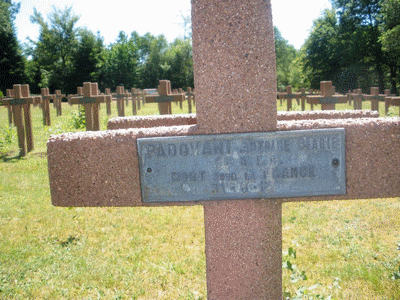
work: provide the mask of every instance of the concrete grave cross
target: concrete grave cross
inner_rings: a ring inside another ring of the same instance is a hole
[[[39,100],[41,96],[35,96],[31,97],[30,94],[29,85],[20,85],[18,84],[13,86],[13,92],[9,91],[8,95],[13,97],[6,98],[1,99],[0,102],[1,105],[7,105],[12,107],[14,123],[17,128],[18,138],[18,144],[20,151],[20,156],[25,156],[27,152],[31,152],[34,147],[32,131],[31,113],[31,109],[30,105],[34,102]]]
[[[73,102],[72,104],[71,99],[76,97],[83,96],[83,87],[77,87],[77,94],[69,94],[67,98],[68,99],[68,103],[71,107],[73,104]]]
[[[362,89],[357,89],[352,92],[354,93],[350,93],[349,96],[353,102],[354,106],[354,110],[362,110],[362,101],[364,97],[362,93]]]
[[[13,123],[13,119],[12,114],[13,114],[12,110],[12,106],[7,102],[10,100],[14,97],[14,91],[11,89],[7,89],[6,92],[6,97],[0,98],[0,100],[4,100],[3,104],[0,105],[2,106],[6,106],[8,111],[8,115],[9,125],[12,125]]]
[[[105,94],[111,97],[106,97],[106,111],[107,115],[111,115],[111,109],[112,95],[111,90],[110,88],[106,88],[105,90]]]
[[[129,95],[130,94],[126,93],[123,86],[117,86],[116,90],[116,94],[113,94],[113,98],[114,96],[117,100],[117,106],[118,116],[121,117],[125,116],[124,99],[128,99]]]
[[[364,95],[364,98],[371,101],[371,110],[380,112],[379,111],[379,102],[385,99],[386,95],[380,94],[379,93],[379,87],[371,87],[370,91],[370,95]]]
[[[106,98],[112,97],[108,95],[99,95],[98,87],[97,83],[84,82],[83,85],[83,97],[74,97],[70,98],[70,105],[76,104],[83,105],[85,110],[85,114],[86,130],[89,131],[97,131],[100,129],[99,120],[99,107],[100,103],[106,102]]]
[[[386,97],[385,98],[385,114],[387,115],[389,111],[390,106],[392,105],[392,100],[391,102],[392,97],[396,97],[396,95],[392,94],[391,93],[390,89],[386,89],[384,92]]]
[[[41,103],[41,107],[43,114],[43,125],[48,126],[52,125],[51,124],[50,117],[50,99],[54,101],[53,102],[55,101],[56,97],[54,94],[50,94],[49,92],[49,88],[41,88],[41,95],[42,99]]]
[[[306,93],[304,88],[301,88],[300,92],[299,95],[300,93],[301,105],[301,110],[304,111],[305,111],[305,107],[306,99],[307,96],[312,95],[312,93]]]
[[[187,91],[186,94],[188,102],[188,110],[190,115],[192,112],[192,100],[194,105],[195,95],[195,94],[191,87],[187,87]]]
[[[388,99],[387,99],[390,104],[391,105],[399,107],[399,117],[400,115],[400,97],[389,96]]]
[[[144,206],[203,205],[204,209],[207,286],[208,299],[282,299],[282,202],[299,201],[362,199],[400,196],[400,153],[391,151],[400,144],[400,118],[345,119],[288,121],[277,122],[275,58],[274,36],[270,1],[266,0],[197,0],[192,2],[194,76],[197,101],[197,124],[193,125],[106,131],[94,133],[74,133],[52,136],[48,142],[48,160],[52,204],[62,206]],[[345,178],[340,174],[340,191],[317,196],[306,196],[299,191],[299,182],[306,189],[336,187],[328,174],[335,174],[340,170],[345,171]],[[154,190],[153,185],[163,178],[170,183],[158,186],[160,201],[148,201]],[[181,197],[172,199],[168,192],[180,193]],[[282,193],[291,193],[290,197],[281,197]],[[315,166],[322,162],[321,169]],[[200,194],[197,188],[204,188]]]
[[[340,95],[334,95],[334,91],[333,89],[332,82],[330,81],[322,81],[320,85],[321,87],[321,95],[310,95],[306,97],[308,103],[313,105],[316,104],[321,104],[322,111],[323,110],[334,110],[335,108],[335,104],[338,103],[347,103],[349,97]]]
[[[281,99],[286,99],[287,101],[287,111],[292,110],[292,99],[296,99],[298,102],[301,96],[299,93],[292,93],[292,88],[291,86],[287,86],[286,89],[286,93],[278,93],[278,98]]]
[[[183,101],[185,97],[185,93],[177,93],[173,94],[171,91],[171,82],[167,80],[160,80],[159,82],[158,93],[160,95],[150,95],[146,96],[145,102],[148,103],[158,103],[158,104],[160,115],[168,114],[172,114],[172,111],[171,102],[179,102]]]
[[[134,116],[137,115],[137,109],[138,111],[141,107],[140,102],[140,98],[141,92],[140,90],[135,88],[131,88],[132,100],[132,112]]]
[[[65,98],[65,94],[61,94],[61,90],[55,90],[55,96],[54,105],[56,109],[57,115],[57,116],[61,116],[62,114],[62,98]]]

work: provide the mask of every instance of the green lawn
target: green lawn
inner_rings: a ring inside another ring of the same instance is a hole
[[[51,109],[52,126],[43,128],[41,110],[37,107],[32,109],[34,133],[35,150],[24,158],[18,158],[15,128],[10,155],[0,162],[0,299],[206,299],[203,209],[199,207],[121,208],[61,208],[51,206],[47,171],[46,142],[50,134],[77,130],[71,128],[74,113],[78,109],[63,103],[63,117],[56,117],[55,110]],[[392,279],[400,266],[400,198],[386,199],[300,203],[287,203],[283,205],[284,290],[292,299],[297,294],[304,293],[299,299],[342,299],[400,299],[400,279]],[[157,114],[157,104],[150,104],[138,111],[138,115]],[[0,106],[0,133],[8,125],[6,109]],[[101,115],[101,126],[104,130],[108,119],[102,104]],[[187,105],[181,111],[178,105],[173,104],[173,113],[187,113]],[[391,108],[391,115],[398,115],[398,109]],[[116,106],[113,102],[113,116],[116,116]],[[131,108],[126,107],[127,115],[131,114]],[[300,110],[294,102],[293,108]]]

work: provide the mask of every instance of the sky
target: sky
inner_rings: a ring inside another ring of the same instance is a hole
[[[27,36],[36,41],[39,34],[39,26],[31,23],[30,18],[33,14],[34,8],[46,18],[54,6],[62,9],[71,5],[74,13],[81,17],[76,26],[87,28],[95,33],[99,31],[107,45],[116,41],[119,31],[125,31],[128,35],[133,31],[137,31],[141,36],[148,32],[156,36],[164,34],[168,41],[172,42],[176,37],[183,37],[184,31],[180,25],[183,21],[181,15],[189,15],[191,7],[190,0],[142,0],[138,1],[114,0],[110,1],[68,0],[12,0],[21,3],[21,8],[16,18],[15,23],[18,40],[22,43],[27,42]],[[283,37],[299,50],[308,36],[314,20],[319,17],[324,9],[331,7],[329,0],[271,0],[274,25],[281,31]]]

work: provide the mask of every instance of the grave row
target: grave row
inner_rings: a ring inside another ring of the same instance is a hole
[[[189,112],[193,106],[191,104],[194,99],[194,94],[189,87],[187,94],[181,90],[179,92],[171,93],[170,88],[165,94],[152,96],[146,99],[147,95],[146,90],[142,91],[138,89],[132,88],[130,93],[124,90],[122,86],[117,87],[117,93],[111,94],[110,89],[106,89],[106,95],[102,94],[100,96],[97,83],[83,83],[83,87],[77,87],[77,95],[68,95],[68,101],[70,105],[78,104],[83,105],[85,112],[86,131],[96,131],[100,129],[99,122],[99,115],[100,103],[106,103],[107,107],[107,114],[111,115],[111,100],[117,100],[118,116],[124,116],[124,98],[128,106],[129,100],[132,100],[132,111],[134,116],[139,108],[147,102],[158,102],[159,106],[160,114],[171,113],[170,103],[165,102],[165,99],[172,99],[172,101],[180,101],[181,105],[187,96],[189,103]],[[32,133],[31,114],[31,105],[38,106],[39,104],[43,114],[43,126],[51,126],[50,113],[50,100],[53,101],[53,105],[57,112],[57,116],[62,116],[62,99],[66,96],[56,89],[55,94],[50,94],[48,88],[41,88],[41,95],[31,97],[30,92],[29,85],[21,85],[15,84],[12,89],[7,89],[6,97],[0,98],[0,106],[5,106],[8,111],[8,118],[10,126],[13,122],[17,129],[18,137],[19,155],[24,156],[33,150],[34,146]]]
[[[277,94],[277,98],[280,99],[282,106],[282,100],[287,99],[287,111],[292,110],[292,100],[296,99],[298,104],[301,105],[302,111],[305,111],[305,104],[306,102],[311,105],[311,110],[313,110],[315,104],[320,104],[322,110],[335,110],[335,104],[346,103],[353,104],[355,110],[362,110],[362,101],[371,101],[371,110],[375,111],[379,111],[379,101],[385,101],[385,114],[388,113],[390,106],[399,106],[399,116],[400,114],[400,97],[390,94],[390,90],[385,90],[385,94],[379,94],[379,87],[371,87],[369,95],[363,94],[361,89],[357,89],[353,91],[349,91],[346,95],[340,95],[335,92],[335,88],[330,81],[323,81],[320,86],[321,90],[320,95],[315,95],[316,91],[312,91],[307,94],[303,88],[299,93],[292,93],[292,87],[287,85],[286,92]]]

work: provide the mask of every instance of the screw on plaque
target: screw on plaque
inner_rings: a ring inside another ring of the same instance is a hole
[[[337,166],[339,165],[339,160],[336,158],[332,160],[332,165],[336,167]]]
[[[150,168],[147,168],[147,172],[150,173],[152,172],[152,168],[148,167]]]

